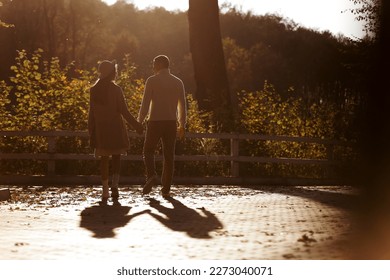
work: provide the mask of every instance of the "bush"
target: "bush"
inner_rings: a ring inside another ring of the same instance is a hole
[[[95,67],[89,71],[76,69],[73,64],[62,66],[58,58],[42,59],[42,50],[38,50],[29,55],[23,50],[18,52],[9,82],[0,80],[0,130],[32,131],[59,130],[86,131],[89,105],[89,88],[96,79],[97,75]],[[251,92],[239,92],[239,115],[236,121],[241,133],[273,135],[303,136],[320,138],[335,139],[340,133],[340,124],[336,125],[338,118],[342,116],[343,124],[342,131],[347,132],[349,123],[353,124],[351,111],[341,112],[335,104],[324,102],[311,104],[306,100],[296,97],[292,88],[287,96],[281,96],[271,84],[265,83],[263,90]],[[257,156],[326,159],[327,153],[325,145],[267,141],[242,141],[240,147],[241,155]],[[130,112],[137,116],[144,89],[144,80],[135,78],[137,69],[127,55],[117,76],[117,83],[122,87]],[[267,164],[242,164],[240,172],[245,176],[300,176],[320,177],[324,172],[315,166],[298,166]],[[230,144],[228,140],[204,139],[187,139],[177,142],[177,154],[196,155],[230,155]],[[230,164],[226,162],[176,162],[176,174],[184,176],[228,176],[230,172]],[[1,152],[16,153],[20,152],[31,153],[46,152],[48,148],[45,137],[2,137],[0,144]],[[199,133],[215,133],[218,129],[217,124],[212,124],[213,112],[201,112],[191,94],[187,94],[188,111],[187,131]],[[45,174],[46,168],[43,162],[3,161],[2,168],[6,174]],[[56,151],[62,153],[92,153],[86,138],[70,137],[62,137],[57,140]],[[98,173],[96,162],[61,161],[56,164],[58,174],[89,174]],[[123,175],[141,175],[144,169],[142,164],[127,162],[123,169]],[[143,142],[142,138],[131,139],[129,154],[141,154]],[[354,150],[339,149],[337,157],[347,160],[354,158]]]

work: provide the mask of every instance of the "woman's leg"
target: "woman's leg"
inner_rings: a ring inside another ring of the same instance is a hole
[[[100,164],[101,172],[102,188],[103,186],[102,201],[103,203],[107,203],[107,200],[109,196],[109,188],[108,184],[109,170],[109,157],[107,156],[101,156]]]
[[[112,179],[111,192],[111,196],[117,203],[119,196],[118,187],[119,183],[120,173],[121,160],[121,156],[120,154],[118,155],[112,155],[112,173],[113,171]]]

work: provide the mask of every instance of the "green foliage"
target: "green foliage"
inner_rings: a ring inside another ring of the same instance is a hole
[[[281,96],[276,92],[274,87],[266,82],[262,91],[248,92],[243,91],[239,94],[241,115],[242,113],[241,123],[242,127],[249,133],[272,135],[283,135],[300,136],[302,128],[302,120],[299,115],[299,99],[295,100],[291,98],[283,102]]]
[[[226,66],[229,80],[229,84],[232,92],[236,92],[240,90],[246,89],[251,82],[253,78],[251,72],[251,56],[249,51],[237,45],[236,41],[233,39],[228,37],[223,40],[223,45],[226,62]]]
[[[1,119],[0,125],[0,129],[3,130],[8,126],[10,126],[12,117],[9,112],[8,113],[7,107],[10,102],[9,95],[12,88],[11,86],[7,85],[5,81],[0,81],[0,121]]]
[[[118,78],[117,76],[116,82],[122,89],[126,99],[129,110],[133,115],[133,116],[137,116],[142,99],[142,95],[144,90],[144,80],[136,78],[136,67],[132,61],[129,55],[126,55],[123,61],[123,65],[122,69],[119,69]]]
[[[90,71],[75,69],[73,63],[62,67],[59,58],[43,59],[44,52],[40,49],[29,55],[25,50],[19,51],[12,69],[13,74],[10,78],[10,82],[0,81],[0,129],[28,131],[35,130],[57,130],[86,131],[89,102],[89,88],[97,76],[95,67]],[[278,92],[273,85],[266,82],[262,90],[256,91],[241,91],[238,97],[239,113],[236,121],[241,133],[273,135],[303,136],[330,139],[341,139],[348,138],[339,131],[348,131],[354,120],[354,106],[346,107],[344,112],[337,109],[337,105],[330,102],[313,102],[303,98],[291,88],[287,96]],[[311,158],[324,159],[328,156],[325,146],[317,144],[304,144],[285,142],[261,141],[243,141],[240,147],[241,155],[274,157]],[[125,56],[116,81],[123,89],[129,110],[136,117],[141,102],[144,89],[144,80],[137,78],[137,70],[130,56]],[[186,139],[177,143],[177,154],[194,155],[225,155],[231,153],[229,140],[204,139]],[[312,176],[319,177],[323,175],[322,171],[315,167],[293,167],[286,165],[275,165],[253,164],[242,167],[241,174],[249,176],[262,174],[268,176],[292,176]],[[221,176],[230,174],[230,167],[228,162],[178,162],[176,169],[177,175],[196,176]],[[187,131],[197,133],[214,133],[219,130],[212,121],[212,113],[200,111],[192,95],[188,93],[187,98],[188,116],[187,121]],[[1,139],[0,148],[2,152],[47,152],[47,143],[44,137],[8,137]],[[97,173],[98,168],[95,162],[60,161],[56,165],[56,173],[61,174],[90,174]],[[27,174],[46,174],[45,162],[10,161],[2,165],[4,172]],[[74,137],[58,137],[56,151],[60,153],[91,153],[87,139]],[[126,162],[123,168],[123,175],[143,174],[143,164]],[[142,154],[143,138],[131,139],[130,154]],[[346,160],[352,157],[354,151],[344,149],[337,152],[340,159]],[[340,128],[340,121],[344,126]]]
[[[348,111],[343,115],[337,108],[337,104],[327,103],[323,102],[317,103],[307,104],[307,100],[297,97],[293,89],[291,89],[287,98],[283,98],[275,89],[272,85],[265,83],[263,90],[252,92],[240,92],[239,97],[240,113],[241,117],[240,121],[243,132],[252,134],[293,136],[308,137],[324,139],[338,139],[337,130],[338,123],[342,123],[353,111]],[[281,141],[247,141],[241,149],[245,155],[269,157],[274,158],[296,158],[319,159],[327,159],[327,147],[322,144],[315,144],[297,143]],[[243,173],[266,174],[277,174],[284,176],[295,174],[295,176],[309,176],[320,177],[324,174],[316,167],[310,166],[302,167],[283,165],[263,165],[256,164],[251,166],[247,166]],[[356,154],[352,151],[341,151],[334,156],[352,159]],[[343,127],[348,131],[351,127]],[[308,106],[309,110],[305,110]]]
[[[74,131],[87,129],[87,124],[89,101],[89,88],[97,75],[95,67],[91,72],[84,70],[75,70],[72,64],[62,67],[58,58],[47,60],[43,59],[43,51],[39,49],[30,55],[24,50],[18,52],[15,63],[11,68],[13,74],[8,85],[5,81],[0,81],[0,115],[1,119],[0,130],[38,131],[53,130],[69,130]],[[129,109],[133,116],[137,116],[144,89],[144,80],[136,78],[136,68],[128,55],[123,60],[123,65],[118,74],[117,83],[122,87]],[[0,143],[0,147],[3,152],[46,152],[48,147],[45,137],[5,137]],[[56,144],[56,151],[60,153],[91,153],[88,142],[86,138],[59,137]],[[195,132],[206,132],[204,122],[210,118],[207,113],[199,113],[196,101],[189,94],[188,99],[188,130]],[[45,163],[17,161],[18,162],[7,162],[2,166],[9,172],[18,173],[45,174]],[[65,161],[57,163],[57,172],[64,174],[75,172],[80,173],[90,173],[96,171],[96,167],[94,163],[89,164],[78,162],[71,163]],[[208,141],[195,140],[186,145],[186,152],[190,149],[196,151],[211,150],[210,146],[215,144]],[[142,154],[143,138],[138,138],[131,141],[130,154]],[[132,166],[132,172],[141,173],[143,168]],[[72,70],[76,72],[78,78],[70,78],[69,74]]]
[[[14,25],[6,23],[0,20],[0,28],[7,28],[14,27]]]
[[[42,50],[36,50],[30,58],[25,51],[19,51],[16,60],[16,65],[11,67],[14,74],[10,79],[13,85],[16,101],[12,109],[15,121],[11,129],[24,130],[82,130],[86,128],[85,117],[88,112],[88,96],[86,92],[89,85],[88,74],[84,71],[79,71],[80,79],[68,79],[67,74],[70,69],[71,65],[61,68],[58,58],[53,58],[49,61],[41,59]]]

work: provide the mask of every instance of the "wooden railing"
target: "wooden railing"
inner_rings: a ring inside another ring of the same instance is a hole
[[[230,140],[230,155],[175,155],[175,161],[226,161],[230,162],[230,172],[229,176],[206,177],[174,177],[174,184],[238,184],[242,185],[251,184],[308,184],[312,185],[321,184],[341,184],[340,178],[335,179],[330,177],[324,179],[302,178],[265,178],[261,176],[249,177],[240,176],[240,163],[269,163],[278,164],[317,165],[330,167],[341,164],[342,162],[334,160],[334,147],[349,145],[348,143],[344,142],[305,137],[273,136],[244,134],[234,134],[224,133],[220,134],[206,133],[187,133],[185,138]],[[100,180],[98,175],[90,176],[85,175],[63,176],[56,174],[56,161],[61,160],[77,160],[84,161],[97,159],[91,154],[60,153],[56,152],[56,142],[58,137],[76,137],[87,138],[88,134],[84,131],[0,131],[0,137],[26,137],[33,136],[46,138],[47,144],[47,151],[43,153],[0,153],[0,160],[38,160],[47,161],[47,171],[45,175],[36,176],[18,175],[3,175],[0,169],[0,185],[69,185],[84,184],[88,185],[95,184],[99,184]],[[324,159],[296,158],[276,158],[253,156],[244,156],[240,154],[240,141],[244,140],[261,141],[278,141],[302,143],[309,143],[325,145],[327,157]],[[143,177],[121,177],[121,184],[141,184],[145,181]],[[125,161],[142,161],[142,155],[128,155],[121,158]],[[129,131],[129,137],[135,138],[144,137]],[[161,156],[157,156],[156,160],[161,160]]]

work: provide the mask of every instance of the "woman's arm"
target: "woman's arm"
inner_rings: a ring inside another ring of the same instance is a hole
[[[120,94],[118,95],[119,103],[119,110],[121,114],[130,125],[135,129],[137,133],[142,134],[143,132],[143,128],[142,124],[137,121],[129,111],[126,103],[125,100],[122,90],[120,90]]]

